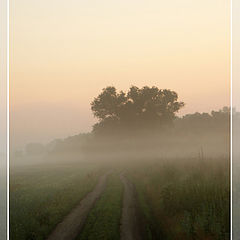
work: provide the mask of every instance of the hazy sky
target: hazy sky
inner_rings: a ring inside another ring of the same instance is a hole
[[[240,14],[239,16],[240,8],[240,1],[238,0],[233,0],[233,12],[232,19],[233,23],[232,40],[232,71],[233,77],[232,75],[233,83],[233,106],[237,106],[236,107],[239,112],[240,108],[240,81]]]
[[[229,104],[230,70],[230,0],[203,0],[199,1],[187,0],[130,0],[104,0],[100,1],[86,0],[11,0],[11,67],[10,71],[11,97],[11,138],[13,146],[21,147],[27,142],[34,141],[45,142],[55,138],[67,136],[90,130],[95,121],[90,110],[90,101],[106,86],[113,85],[120,89],[126,90],[132,85],[142,86],[146,85],[175,90],[187,105],[179,114],[198,111],[202,112],[220,108]]]

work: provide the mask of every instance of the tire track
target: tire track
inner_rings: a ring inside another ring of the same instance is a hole
[[[99,178],[99,180],[93,191],[87,194],[85,198],[83,198],[77,207],[76,207],[64,218],[62,222],[60,222],[46,240],[73,240],[77,237],[83,226],[87,217],[89,212],[94,205],[95,203],[100,197],[104,190],[106,186],[106,181],[107,177],[110,173],[110,171]]]
[[[120,178],[124,186],[123,208],[122,211],[121,223],[120,232],[121,236],[120,240],[143,240],[139,222],[139,215],[137,209],[136,192],[133,184],[127,180],[123,173],[122,175],[121,173]]]

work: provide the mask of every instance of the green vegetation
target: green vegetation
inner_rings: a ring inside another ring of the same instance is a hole
[[[138,199],[136,203],[143,217],[141,222],[146,240],[161,239],[171,240],[178,239],[190,240],[194,239],[205,240],[222,240],[229,239],[230,227],[230,217],[229,208],[230,204],[229,173],[229,162],[227,158],[217,159],[179,159],[160,159],[144,161],[122,161],[114,166],[119,170],[125,169],[128,173],[128,177],[136,186]],[[105,163],[101,162],[92,164],[86,162],[73,165],[66,164],[41,167],[38,166],[12,170],[11,174],[10,195],[10,225],[10,239],[27,240],[44,240],[53,229],[89,191],[93,189],[99,176],[103,173]],[[123,186],[118,175],[115,173],[108,176],[106,189],[89,214],[82,230],[77,239],[81,240],[90,239],[120,239],[120,223],[123,194]]]
[[[43,165],[12,169],[11,171],[10,194],[10,239],[15,240],[43,240],[63,218],[88,192],[92,190],[103,171],[98,169],[100,169],[98,165],[87,164],[81,163],[83,164],[57,164],[49,166]]]
[[[79,240],[86,240],[84,239],[93,240],[98,239],[111,240],[115,240],[120,239],[120,223],[122,203],[123,186],[118,176],[112,175],[108,177],[107,185],[105,191],[98,202],[96,203],[95,207],[91,210],[87,219],[84,227],[78,239]]]
[[[149,234],[149,239],[161,238],[166,239],[229,239],[230,233],[230,199],[229,176],[229,162],[225,159],[211,160],[213,159],[203,160],[190,159],[188,160],[178,159],[173,161],[159,162],[141,163],[134,167],[130,172],[130,176],[132,180],[136,185],[141,209],[146,219],[146,224]]]

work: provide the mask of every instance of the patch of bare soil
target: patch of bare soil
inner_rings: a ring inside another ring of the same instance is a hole
[[[137,204],[136,193],[134,186],[125,176],[126,175],[122,174],[121,173],[120,178],[124,186],[123,208],[122,210],[121,225],[120,229],[121,235],[121,240],[141,240],[144,238],[143,237],[140,220],[139,217],[139,213],[137,208]]]

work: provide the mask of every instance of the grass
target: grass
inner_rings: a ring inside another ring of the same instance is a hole
[[[47,166],[33,166],[26,168],[11,169],[10,196],[10,239],[27,240],[44,240],[54,228],[63,218],[88,192],[92,190],[97,182],[98,178],[103,171],[99,170],[99,166],[88,164],[77,165],[57,164],[59,165]]]
[[[224,159],[213,160],[211,159],[199,160],[193,159],[183,160],[180,159],[166,162],[154,162],[142,163],[131,169],[130,174],[131,179],[136,184],[141,209],[146,219],[149,239],[193,239],[230,239],[230,214],[229,210],[230,204],[229,171],[229,167],[228,160]]]
[[[147,240],[163,239],[168,240],[216,240],[230,239],[230,210],[229,159],[177,159],[140,161],[136,162],[132,161],[118,163],[114,166],[120,171],[124,169],[128,170],[128,177],[136,186],[138,197],[138,205],[144,217],[143,221]],[[18,168],[11,171],[10,194],[10,240],[43,240],[63,218],[95,185],[99,176],[103,173],[104,169],[98,164],[82,163],[73,165],[61,164],[50,166],[34,166],[22,169]],[[123,187],[118,175],[114,173],[108,177],[106,189],[89,214],[82,231],[76,240],[91,240],[95,239],[114,240],[120,239],[120,222],[122,205]]]
[[[122,203],[123,186],[118,176],[114,175],[108,176],[107,185],[105,191],[95,206],[90,212],[83,229],[77,240],[97,240],[95,239],[102,240],[116,240],[120,239],[120,223]]]

